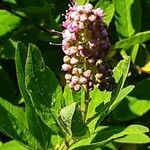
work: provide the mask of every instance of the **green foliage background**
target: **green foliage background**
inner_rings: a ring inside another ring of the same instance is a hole
[[[1,122],[6,119],[8,123],[7,125],[1,125],[7,130],[17,122],[18,126],[16,128],[21,128],[22,131],[9,130],[15,136],[13,137],[0,133],[1,140],[0,149],[5,150],[26,149],[14,141],[8,142],[14,138],[26,145],[40,145],[44,150],[50,144],[49,139],[60,141],[55,136],[51,137],[51,132],[59,132],[58,126],[53,124],[53,120],[49,120],[54,113],[59,111],[61,104],[61,100],[53,106],[50,105],[51,101],[51,97],[58,99],[62,99],[61,87],[60,88],[56,79],[57,78],[62,88],[65,86],[63,73],[61,72],[61,68],[63,53],[60,46],[53,46],[49,44],[50,41],[56,43],[61,43],[62,38],[53,32],[53,28],[55,30],[62,31],[61,23],[64,19],[61,14],[63,14],[68,7],[69,0],[1,0],[0,3],[0,95],[2,108],[6,106],[7,109],[2,109],[3,113],[0,113]],[[128,85],[135,85],[135,87],[131,93],[123,99],[121,103],[118,97],[118,104],[114,104],[108,109],[113,110],[102,122],[102,125],[108,125],[115,126],[137,124],[143,125],[149,128],[150,124],[150,67],[145,67],[150,61],[150,18],[149,14],[150,10],[150,0],[89,0],[96,8],[101,7],[104,11],[106,15],[104,19],[108,27],[109,35],[112,46],[109,56],[109,62],[112,67],[116,66],[118,62],[127,56],[130,56],[131,60],[129,71],[120,72],[120,74],[126,73],[128,76],[125,84],[124,91],[131,91],[132,87],[128,87]],[[102,147],[102,149],[135,149],[144,150],[148,149],[148,142],[140,142],[143,144],[137,145],[137,141],[142,141],[142,135],[145,140],[150,141],[148,137],[144,137],[147,130],[143,130],[141,137],[136,137],[131,143],[132,135],[130,135],[123,139],[116,139],[115,144]],[[90,118],[92,113],[97,113],[95,111],[98,103],[102,104],[106,96],[97,90],[96,97],[93,92],[91,95],[96,102],[91,104],[89,107],[88,117]],[[75,93],[69,94],[69,90],[66,86],[64,94],[66,104],[71,104],[75,100],[69,101],[74,97],[79,95],[71,96]],[[86,0],[76,0],[76,4],[83,4],[87,2]],[[37,112],[32,107],[30,99],[31,97]],[[37,90],[37,86],[40,88],[39,93],[33,92],[30,90]],[[70,109],[77,109],[78,107],[75,103]],[[31,138],[33,143],[26,143],[27,139]],[[29,113],[25,114],[24,109],[25,104],[27,109]],[[27,136],[22,136],[21,140],[19,135],[25,132]],[[27,124],[32,131],[32,133],[28,133]],[[39,73],[42,69],[46,77]],[[44,86],[45,86],[43,94],[39,94]],[[44,91],[48,91],[50,88],[51,94],[49,95]],[[36,124],[28,124],[30,119]],[[53,91],[57,91],[58,94],[53,95]],[[38,121],[44,117],[44,122]],[[29,79],[34,74],[35,74],[35,78]],[[12,108],[12,112],[6,112],[11,108]],[[62,109],[60,116],[64,113]],[[21,119],[18,123],[17,117]],[[35,140],[33,138],[30,134],[34,135]],[[41,99],[46,99],[41,103]],[[7,118],[12,117],[12,121]],[[115,139],[114,137],[108,136],[110,138]],[[53,87],[49,85],[58,85]],[[49,107],[54,109],[45,109]],[[27,116],[27,120],[25,120],[25,115]],[[125,130],[122,127],[120,131]],[[102,137],[102,134],[96,136]],[[120,97],[124,97],[120,93]],[[44,110],[46,114],[42,114]],[[51,131],[49,127],[53,127]],[[106,129],[98,129],[102,131]],[[37,130],[41,132],[37,134]],[[12,107],[12,104],[17,107]],[[76,121],[76,116],[73,117]],[[81,125],[85,126],[80,121]],[[88,141],[81,141],[86,143]],[[43,132],[49,130],[49,132]]]

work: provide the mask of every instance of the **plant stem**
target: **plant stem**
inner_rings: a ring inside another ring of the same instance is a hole
[[[88,108],[90,100],[89,90],[87,86],[86,88],[85,97],[84,104],[85,102],[84,114],[83,115],[84,123],[86,121],[87,111],[88,113]]]

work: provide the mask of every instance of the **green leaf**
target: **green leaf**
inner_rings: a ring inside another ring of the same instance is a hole
[[[117,84],[122,77],[122,83],[121,88],[122,88],[127,77],[129,69],[130,63],[130,57],[126,57],[125,59],[120,61],[114,69],[113,71],[113,75],[115,79],[116,83],[117,81]]]
[[[133,35],[137,32],[139,32],[141,27],[141,13],[140,0],[113,0],[115,8],[115,20],[117,32],[118,32],[120,37],[123,38],[131,37]]]
[[[122,120],[122,121],[134,119],[139,117],[146,113],[149,109],[150,111],[150,94],[148,90],[146,90],[150,88],[150,79],[145,79],[136,84],[135,88],[134,89],[122,102],[118,107],[114,110],[113,115],[116,120]],[[123,110],[125,111],[122,111]]]
[[[75,5],[83,5],[89,2],[89,0],[75,0]]]
[[[89,103],[87,115],[87,118],[89,118],[96,114],[97,113],[97,109],[99,109],[99,107],[102,103],[102,102],[106,103],[109,99],[110,100],[111,93],[109,92],[107,92],[103,91],[105,92],[100,91],[96,86],[93,91],[90,93],[91,101]]]
[[[5,10],[0,10],[0,36],[2,36],[10,32],[17,27],[20,23],[20,18],[16,16],[15,16],[12,14]]]
[[[40,15],[44,13],[49,13],[50,11],[53,7],[53,5],[51,4],[49,4],[44,6],[38,7],[32,6],[19,9],[17,9],[17,11],[21,11],[27,14],[38,15]]]
[[[132,86],[129,86],[125,88],[122,89],[118,95],[116,99],[111,106],[110,105],[109,112],[110,112],[119,105],[120,102],[131,92],[134,88],[134,86],[130,85]]]
[[[76,103],[74,103],[61,109],[59,116],[59,119],[60,123],[66,132],[72,135],[73,136],[78,138],[86,135],[88,130],[87,126],[86,125],[83,121],[81,111],[78,104]]]
[[[104,18],[104,22],[108,25],[109,25],[113,17],[115,9],[114,8],[114,3],[113,5],[112,1],[108,0],[102,0],[98,2],[95,7],[98,8],[98,7],[102,8],[102,11],[103,9],[105,14]]]
[[[69,150],[85,150],[83,149],[90,150],[94,150],[99,147],[103,147],[106,144],[112,141],[113,140],[120,139],[118,138],[130,135],[144,135],[144,133],[149,132],[149,129],[146,127],[141,125],[137,125],[135,124],[136,125],[131,125],[125,128],[125,127],[118,126],[116,127],[103,126],[99,126],[95,132],[95,133],[90,136],[89,138],[81,140],[78,142],[72,145]]]
[[[40,51],[37,47],[33,45],[29,45],[28,52],[25,69],[25,82],[27,90],[31,98],[33,104],[36,109],[37,112],[43,121],[53,130],[58,131],[58,127],[56,125],[56,116],[58,112],[61,107],[62,99],[62,93],[61,88],[56,78],[51,70],[47,67],[46,67],[43,59],[41,55]]]
[[[63,95],[65,100],[65,104],[66,106],[71,104],[75,102],[76,102],[81,105],[82,109],[84,105],[85,94],[85,91],[83,87],[79,92],[78,90],[78,92],[73,90],[68,87],[68,85],[66,85],[64,89],[64,91]]]
[[[0,58],[5,59],[14,59],[15,49],[16,45],[16,41],[14,41],[14,40],[10,38],[8,39],[4,40],[6,39],[3,40],[1,45],[0,46]]]
[[[150,139],[147,135],[143,134],[136,134],[138,135],[135,134],[133,135],[128,135],[126,136],[115,140],[115,142],[119,143],[123,143],[138,144],[145,144],[150,143]]]
[[[1,65],[0,68],[0,86],[1,84],[0,95],[1,97],[8,100],[13,103],[17,103],[16,98],[16,92],[15,87],[12,80],[10,76],[4,69]]]
[[[38,148],[46,149],[48,148],[50,140],[49,142],[49,140],[51,136],[51,132],[50,128],[47,127],[39,117],[37,114],[35,109],[32,104],[31,99],[26,89],[25,84],[25,71],[24,73],[25,66],[25,62],[27,55],[27,49],[24,45],[19,42],[17,46],[16,52],[16,56],[15,58],[16,62],[16,66],[18,81],[19,87],[22,95],[25,101],[25,105],[26,113],[29,129],[32,135],[37,139],[37,143],[40,143],[40,147]],[[37,148],[37,145],[36,146]]]
[[[125,50],[136,44],[142,43],[146,41],[150,40],[150,31],[144,31],[146,32],[142,32],[138,33],[131,37],[120,41],[116,43],[116,44],[111,47],[114,49],[125,49]]]
[[[96,112],[93,116],[87,119],[88,125],[91,131],[93,131],[103,120],[111,111],[113,108],[114,110],[115,105],[119,105],[118,104],[126,95],[127,94],[131,91],[133,87],[129,87],[129,90],[128,88],[121,92],[122,89],[126,78],[128,73],[130,62],[130,58],[128,57],[127,56],[124,60],[120,61],[116,67],[114,69],[114,77],[117,83],[118,84],[116,89],[112,92],[105,95],[103,92],[103,95],[106,96],[106,100],[102,102],[102,103],[95,108]],[[92,104],[95,106],[98,103],[96,99],[96,104]],[[105,99],[103,96],[103,100]],[[93,112],[95,111],[90,110]]]
[[[26,148],[21,145],[17,142],[13,140],[11,141],[6,143],[1,146],[0,147],[1,150],[28,150]]]
[[[0,131],[11,137],[26,146],[31,145],[35,142],[34,141],[29,132],[28,133],[27,122],[26,117],[24,112],[21,108],[14,106],[10,103],[5,100],[4,101],[1,97],[0,99]],[[30,137],[30,141],[29,139]]]
[[[65,104],[66,106],[72,104],[74,102],[73,98],[72,91],[68,86],[67,84],[64,89],[64,91],[63,96],[65,100]]]

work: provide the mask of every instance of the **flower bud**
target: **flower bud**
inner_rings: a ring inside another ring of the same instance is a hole
[[[90,78],[92,73],[91,70],[88,70],[83,73],[83,74],[86,78]]]
[[[77,84],[79,80],[79,77],[77,76],[73,76],[71,81],[73,84]]]
[[[67,80],[71,80],[72,76],[71,74],[65,74],[65,79]]]
[[[62,44],[62,49],[66,55],[63,59],[64,63],[62,66],[62,70],[66,71],[65,79],[69,86],[71,88],[77,91],[81,89],[81,86],[89,88],[89,91],[93,89],[94,85],[98,86],[100,90],[109,90],[113,88],[114,83],[112,75],[112,70],[106,66],[106,56],[108,52],[110,44],[108,38],[107,27],[103,21],[103,17],[104,15],[103,10],[99,8],[95,9],[93,7],[91,4],[84,4],[86,5],[74,6],[69,6],[69,8],[66,12],[65,17],[66,20],[62,23],[64,30],[62,33],[63,37]]]
[[[73,57],[72,57],[70,61],[70,64],[74,65],[78,63],[79,61],[77,58]]]
[[[76,91],[79,91],[81,89],[81,85],[80,84],[76,84],[74,87],[75,92]]]
[[[82,77],[81,76],[79,82],[82,84],[86,84],[88,80],[86,79],[88,78]]]
[[[72,65],[67,64],[63,64],[62,66],[62,70],[65,71],[70,71],[72,67],[70,66]]]
[[[65,55],[63,59],[64,63],[66,63],[70,62],[70,57],[66,55],[66,57]]]

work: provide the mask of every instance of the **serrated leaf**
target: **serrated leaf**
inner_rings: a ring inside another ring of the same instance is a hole
[[[138,0],[113,0],[115,8],[115,18],[116,28],[118,33],[121,38],[125,38],[130,37],[135,34],[135,33],[140,31],[141,25],[141,12],[140,1]]]
[[[146,32],[142,32],[135,34],[136,35],[129,37],[131,38],[124,39],[118,42],[114,45],[113,44],[112,49],[125,49],[126,50],[132,46],[136,44],[142,43],[147,41],[150,40],[150,31],[144,31]]]
[[[70,134],[74,137],[78,137],[76,138],[82,137],[86,135],[88,131],[88,129],[86,125],[83,121],[81,111],[78,104],[76,103],[74,103],[61,109],[59,116],[59,120],[62,126],[66,132]]]
[[[25,82],[27,90],[31,98],[33,104],[36,109],[37,112],[41,118],[50,128],[56,132],[58,132],[59,129],[58,128],[56,125],[56,116],[58,112],[61,107],[62,97],[62,93],[61,88],[59,84],[52,71],[47,67],[46,67],[43,59],[41,55],[40,51],[37,47],[33,45],[29,45],[28,49],[28,53],[26,62],[25,71]]]
[[[27,49],[23,44],[19,43],[18,43],[16,51],[16,55],[15,58],[16,62],[16,66],[18,81],[19,87],[22,95],[25,101],[25,105],[27,120],[29,128],[30,131],[33,136],[37,139],[37,143],[40,143],[40,147],[38,148],[46,149],[46,147],[48,148],[50,140],[49,142],[49,140],[51,136],[51,132],[50,128],[47,127],[39,117],[36,112],[35,108],[34,108],[30,97],[26,89],[25,84],[25,73],[24,71],[25,67],[25,63],[27,55]]]
[[[5,10],[0,10],[0,36],[2,36],[10,32],[14,29],[19,25],[21,20],[20,19],[20,18],[16,16]]]
[[[102,0],[100,1],[96,4],[96,8],[98,8],[98,7],[102,8],[103,11],[104,9],[104,15],[105,13],[104,20],[104,21],[108,26],[111,21],[113,17],[115,9],[114,10],[114,5],[112,1],[108,0]]]
[[[2,144],[0,147],[1,150],[27,150],[27,149],[17,142],[13,140],[12,141]]]

